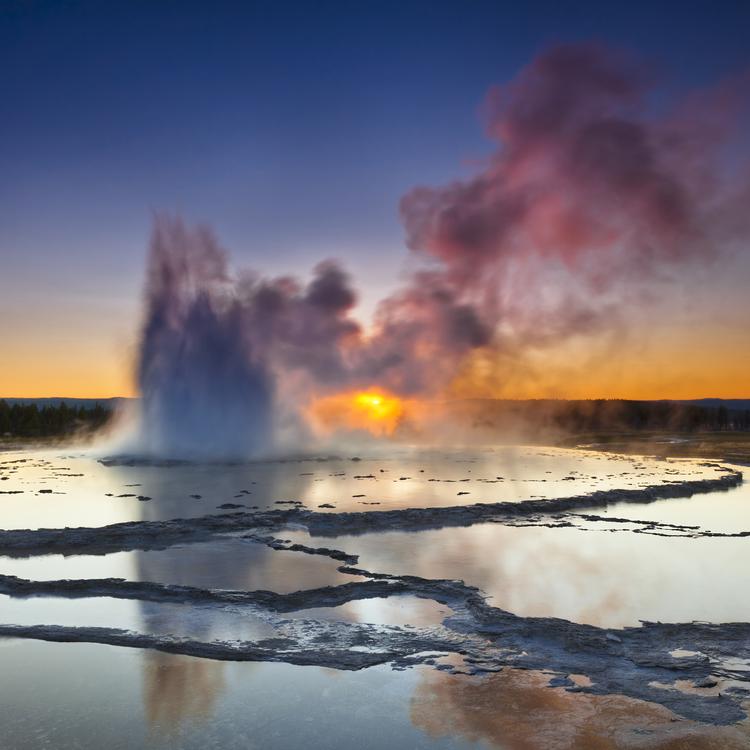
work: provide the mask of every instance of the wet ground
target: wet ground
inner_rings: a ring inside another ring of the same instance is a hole
[[[227,465],[151,464],[68,451],[0,453],[0,679],[0,723],[6,747],[447,747],[546,748],[749,747],[750,624],[750,491],[735,467],[697,460],[667,460],[559,449],[504,447],[450,452],[399,450],[388,454],[317,457]]]

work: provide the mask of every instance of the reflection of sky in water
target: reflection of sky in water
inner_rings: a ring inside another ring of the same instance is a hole
[[[166,603],[142,602],[104,597],[73,599],[47,597],[41,598],[15,599],[0,595],[0,609],[4,621],[20,625],[53,624],[64,626],[85,626],[117,628],[161,635],[173,635],[201,640],[253,640],[271,636],[275,633],[270,626],[254,614],[251,609],[233,610]]]
[[[21,750],[84,748],[181,748],[236,750],[259,748],[271,750],[347,748],[471,748],[469,741],[447,739],[435,742],[411,721],[410,698],[420,677],[420,671],[393,672],[389,667],[379,667],[352,673],[280,664],[216,662],[136,650],[81,644],[55,644],[0,640],[3,675],[0,681],[0,721],[4,747]]]
[[[546,688],[543,676],[509,670],[476,679],[421,668],[398,673],[384,666],[355,673],[267,664],[227,663],[102,646],[1,640],[0,717],[4,740],[12,750],[42,747],[182,748],[401,747],[577,748],[666,747],[687,737],[692,749],[748,747],[747,730],[702,728],[674,718],[664,709],[612,696],[598,699]],[[26,464],[0,464],[0,491],[24,489],[23,495],[0,494],[1,527],[97,526],[125,520],[155,520],[213,513],[222,502],[274,507],[277,500],[299,499],[312,508],[329,501],[341,511],[565,496],[592,490],[716,476],[715,469],[694,463],[635,459],[551,449],[504,448],[476,453],[405,453],[393,458],[234,466],[106,467],[88,457],[60,458],[47,451]],[[360,554],[360,566],[373,571],[461,579],[486,591],[494,605],[521,615],[550,615],[606,626],[637,624],[638,620],[750,620],[750,605],[741,594],[750,584],[750,548],[744,539],[670,539],[606,530],[598,523],[589,531],[481,524],[470,527],[310,540],[304,532],[283,532],[285,538]],[[360,580],[337,571],[340,563],[324,557],[275,550],[237,537],[220,541],[98,556],[0,558],[1,572],[32,579],[117,577],[222,589],[291,591]],[[206,639],[258,639],[274,632],[251,608],[214,609],[101,598],[77,599],[0,597],[0,621],[24,624],[98,625]],[[716,530],[750,529],[748,485],[730,492],[594,511],[605,515],[699,525]],[[450,611],[434,602],[407,596],[355,601],[335,608],[302,610],[285,617],[424,626],[436,624]],[[152,501],[107,497],[105,493],[147,495]],[[30,456],[3,454],[2,461]],[[66,494],[36,494],[42,488]]]
[[[287,614],[291,618],[299,617],[320,620],[342,620],[346,622],[356,622],[389,625],[410,625],[416,627],[426,627],[440,624],[451,612],[450,608],[433,601],[407,595],[384,597],[352,601],[336,607],[303,609]]]
[[[608,627],[637,625],[641,619],[680,622],[695,620],[724,621],[750,621],[750,599],[740,594],[750,589],[750,546],[747,539],[667,538],[622,532],[532,527],[516,528],[493,524],[479,524],[474,526],[423,531],[417,534],[404,532],[311,539],[301,531],[286,535],[313,545],[326,544],[360,555],[359,567],[378,572],[419,575],[428,578],[458,578],[487,592],[491,604],[522,616],[551,616]]]
[[[696,526],[718,532],[733,532],[739,530],[750,530],[750,482],[747,481],[748,467],[738,466],[732,467],[744,473],[747,480],[742,484],[725,492],[697,495],[691,498],[677,499],[645,505],[635,504],[620,504],[611,506],[608,512],[612,516]]]
[[[427,749],[476,750],[615,750],[623,747],[644,750],[744,750],[750,741],[747,723],[732,727],[702,726],[677,718],[664,708],[615,696],[589,696],[546,687],[547,677],[536,672],[509,670],[480,677],[451,675],[423,667],[396,673],[386,666],[351,672],[265,663],[226,663],[136,650],[84,644],[53,644],[0,640],[3,676],[0,680],[0,719],[5,747],[21,750],[107,747],[113,750],[219,748],[226,750],[310,748],[359,748],[376,750]]]
[[[750,744],[750,728],[747,724],[724,728],[705,726],[678,719],[665,708],[618,696],[592,696],[546,687],[547,677],[535,672],[506,669],[500,672],[477,678],[469,678],[436,672],[424,672],[412,698],[412,721],[432,738],[459,738],[481,743],[482,747],[513,750],[616,750],[623,748],[674,750],[681,748],[693,750],[740,750]]]
[[[692,463],[626,458],[596,453],[554,449],[500,447],[474,452],[399,451],[391,457],[274,462],[236,465],[105,466],[90,457],[47,452],[2,454],[0,492],[22,491],[22,494],[0,494],[2,528],[27,528],[77,526],[98,526],[129,520],[187,517],[223,512],[217,506],[227,503],[241,505],[245,509],[289,506],[275,504],[280,501],[299,500],[312,509],[329,502],[339,510],[369,510],[399,507],[438,506],[568,496],[600,489],[628,488],[680,479],[716,476],[715,469]],[[153,498],[139,503],[137,495]]]
[[[310,540],[304,532],[285,531],[281,536],[317,546],[334,546],[360,555],[360,566],[372,571],[461,579],[485,591],[495,605],[520,615],[553,616],[605,626],[636,625],[641,619],[671,621],[707,620],[722,621],[750,620],[750,600],[737,594],[750,584],[750,548],[744,539],[671,539],[608,530],[607,525],[593,523],[589,532],[572,529],[512,528],[494,524],[411,533],[391,533]],[[10,501],[10,519],[19,522],[34,511],[39,526],[54,525],[46,506],[71,510],[78,523],[89,524],[84,512],[91,503],[119,514],[125,506],[146,520],[180,517],[193,512],[213,512],[205,497],[214,492],[247,488],[253,493],[265,481],[266,499],[300,497],[314,508],[318,500],[332,499],[329,488],[339,483],[351,490],[372,485],[388,489],[394,504],[415,495],[444,505],[463,500],[463,487],[489,486],[494,497],[516,497],[539,478],[558,481],[541,485],[546,492],[562,484],[568,493],[592,477],[620,486],[688,476],[716,476],[716,468],[683,461],[669,462],[537,448],[504,448],[475,454],[422,452],[395,459],[314,462],[233,466],[106,467],[89,458],[51,460],[49,454],[33,454],[33,464],[50,461],[51,467],[4,463],[5,470],[21,467],[2,483],[4,489],[22,485],[65,487],[66,495],[0,495],[4,515]],[[336,560],[294,552],[277,552],[244,539],[232,538],[221,541],[180,546],[158,551],[136,551],[97,556],[49,556],[2,560],[2,572],[31,579],[112,577],[221,589],[291,591],[343,583],[357,578],[339,572]],[[750,489],[745,485],[729,492],[647,504],[621,504],[597,514],[695,524],[718,529],[750,528]],[[314,616],[381,622],[400,622],[409,616],[402,601],[354,602]],[[145,503],[103,496],[104,487],[114,491],[115,478],[123,491],[152,494],[157,499]],[[57,622],[58,605],[64,613],[65,601],[42,600],[46,617],[38,622]],[[439,618],[439,614],[424,604],[410,612],[414,617]],[[85,476],[50,479],[64,467]],[[506,479],[491,485],[478,482],[494,473]],[[141,606],[115,601],[114,608]],[[359,498],[338,504],[354,508]],[[213,477],[211,489],[200,485]],[[200,501],[188,495],[207,493]],[[432,495],[423,497],[419,494],[425,487]],[[429,482],[436,477],[455,481]],[[376,479],[353,480],[372,474]],[[294,486],[300,493],[284,492]],[[459,480],[473,474],[469,483]]]
[[[275,552],[263,545],[240,539],[227,539],[219,541],[171,547],[164,550],[119,552],[100,556],[69,556],[53,555],[25,558],[0,558],[0,567],[5,574],[39,580],[118,577],[128,580],[143,580],[169,584],[189,585],[198,587],[243,590],[267,589],[284,593],[304,588],[314,588],[359,579],[337,572],[340,563],[329,558],[290,551]]]

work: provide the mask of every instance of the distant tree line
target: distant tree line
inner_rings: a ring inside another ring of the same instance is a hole
[[[595,400],[590,402],[571,402],[556,415],[557,425],[572,432],[594,432],[603,430],[622,429],[628,431],[670,430],[680,432],[713,431],[750,431],[750,410],[731,410],[722,404],[717,407],[669,402],[612,400]]]
[[[654,431],[665,430],[679,432],[719,431],[750,431],[750,409],[731,409],[724,405],[711,406],[661,401],[595,400],[566,401],[562,400],[489,400],[456,401],[452,410],[456,416],[469,417],[475,427],[497,429],[520,424],[537,429],[553,429],[571,433],[585,433],[609,431]],[[97,403],[93,406],[71,406],[62,401],[58,404],[40,406],[33,403],[9,403],[0,399],[0,436],[25,437],[46,437],[63,436],[78,432],[93,432],[105,425],[112,415],[112,410]]]
[[[689,432],[712,431],[750,431],[750,409],[731,409],[724,405],[712,406],[663,401],[600,400],[571,401],[559,400],[471,400],[463,402],[455,408],[458,413],[470,417],[475,428],[500,429],[519,425],[538,430],[551,429],[572,433],[660,431]]]
[[[33,403],[28,404],[16,403],[10,405],[4,400],[0,400],[0,436],[25,437],[49,437],[69,435],[76,432],[92,432],[100,428],[110,419],[112,411],[97,403],[90,408],[69,406],[63,400],[57,405],[48,405],[41,407]]]

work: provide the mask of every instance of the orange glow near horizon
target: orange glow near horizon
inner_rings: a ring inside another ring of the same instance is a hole
[[[616,358],[603,361],[579,363],[551,353],[545,355],[542,362],[510,363],[482,357],[467,360],[462,373],[443,396],[447,398],[496,398],[519,399],[549,398],[574,399],[617,398],[637,400],[750,397],[750,354],[742,342],[705,341],[693,342],[692,350],[702,350],[701,358],[690,357],[688,348],[675,341],[658,352],[621,351]],[[105,357],[85,358],[50,357],[49,353],[38,362],[30,356],[19,360],[5,360],[0,367],[0,397],[36,398],[53,397],[84,398],[137,397],[129,369]],[[395,397],[373,390],[347,395],[348,402],[339,395],[317,399],[310,413],[323,425],[345,411],[359,416],[357,428],[365,423],[377,426],[378,434],[391,434],[382,426],[393,424],[395,416],[403,416],[403,402]]]
[[[376,388],[372,388],[364,391],[348,392],[322,397],[314,401],[308,411],[314,425],[324,432],[340,429],[357,430],[365,430],[377,436],[388,436],[393,434],[406,413],[406,404],[402,399]]]
[[[123,356],[112,355],[106,346],[87,345],[85,339],[72,345],[56,345],[55,341],[39,349],[28,346],[6,346],[6,352],[11,348],[15,356],[4,358],[0,363],[0,398],[43,398],[56,397],[105,399],[113,397],[136,397],[130,365]]]
[[[587,339],[520,355],[516,352],[480,351],[465,360],[460,374],[440,398],[503,398],[512,399],[545,398],[578,399],[614,398],[637,399],[750,398],[750,352],[744,318],[732,325],[718,326],[707,321],[704,326],[671,327],[664,323],[650,332],[638,332],[605,345]],[[104,329],[84,330],[84,335],[63,336],[64,329],[44,329],[44,338],[25,327],[0,335],[0,397],[38,398],[47,397],[91,398],[132,397],[137,395],[132,376],[136,347],[122,335],[116,347]],[[342,424],[365,429],[373,425],[377,434],[391,434],[397,421],[403,417],[407,406],[403,400],[374,386],[370,389],[317,399],[310,413],[326,432],[326,423],[349,415]],[[414,412],[414,403],[408,403],[409,414]]]
[[[567,399],[686,400],[710,397],[745,399],[750,397],[750,350],[747,345],[747,334],[744,328],[722,329],[707,326],[702,328],[662,330],[651,336],[634,336],[611,343],[584,341],[563,343],[547,349],[506,356],[496,351],[478,351],[466,358],[460,372],[445,394],[448,399],[479,398],[517,399]]]

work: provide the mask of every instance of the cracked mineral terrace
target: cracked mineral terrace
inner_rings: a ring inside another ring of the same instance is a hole
[[[528,500],[521,503],[502,502],[442,507],[428,507],[357,512],[321,513],[296,507],[288,509],[254,512],[238,512],[161,521],[126,522],[97,528],[23,529],[0,531],[0,556],[24,556],[57,553],[62,554],[102,554],[107,552],[140,549],[162,549],[175,544],[204,541],[220,535],[254,529],[280,529],[291,525],[304,526],[312,535],[329,536],[397,530],[411,531],[456,526],[466,526],[487,521],[502,522],[529,518],[550,517],[579,510],[602,508],[621,503],[645,503],[728,490],[740,485],[743,480],[742,472],[727,468],[721,476],[711,479],[689,480],[635,489],[614,489],[569,497],[544,500]],[[750,533],[742,531],[738,535],[745,536]]]
[[[0,577],[0,592],[11,596],[110,597],[185,604],[260,608],[276,614],[314,607],[334,607],[353,600],[409,594],[444,604],[453,611],[439,627],[417,628],[306,620],[291,620],[268,616],[278,635],[257,641],[207,641],[97,627],[68,627],[49,625],[0,625],[0,636],[63,642],[84,642],[150,649],[212,659],[242,661],[279,661],[297,665],[314,665],[350,671],[388,662],[398,669],[420,663],[435,663],[435,657],[453,652],[464,657],[463,671],[470,673],[493,672],[505,666],[546,671],[556,685],[571,674],[588,674],[593,684],[575,690],[601,695],[614,693],[658,703],[691,720],[728,725],[746,717],[741,704],[750,694],[750,623],[714,624],[699,623],[676,624],[644,623],[638,628],[604,629],[553,618],[522,618],[488,605],[478,590],[459,581],[430,580],[412,576],[392,576],[356,569],[346,570],[369,580],[287,594],[264,591],[249,592],[204,590],[192,587],[129,582],[118,579],[36,582],[8,576]],[[656,687],[689,679],[698,688],[711,676],[732,680],[734,684],[719,696]],[[728,658],[747,661],[747,668],[731,667]],[[676,650],[690,651],[690,656],[673,656]]]
[[[460,580],[389,574],[358,568],[359,555],[326,546],[316,547],[283,539],[284,530],[306,530],[311,536],[332,537],[470,526],[483,523],[588,530],[592,524],[604,524],[617,531],[679,537],[747,537],[750,531],[712,531],[699,525],[597,515],[589,511],[626,503],[641,504],[730,490],[742,484],[742,472],[719,466],[719,477],[685,479],[629,489],[610,489],[564,497],[507,502],[326,513],[305,508],[295,501],[275,501],[289,507],[164,520],[129,521],[96,527],[0,530],[0,554],[11,559],[55,554],[83,556],[138,550],[156,550],[230,538],[265,545],[272,553],[299,552],[340,562],[339,573],[360,578],[341,584],[280,593],[269,590],[235,590],[109,578],[38,580],[0,574],[0,594],[17,600],[41,597],[52,599],[121,599],[259,616],[275,635],[254,640],[211,639],[101,627],[42,624],[0,624],[0,636],[58,642],[80,642],[146,649],[223,661],[281,662],[353,670],[387,663],[397,670],[420,664],[457,673],[478,674],[496,672],[506,667],[545,672],[551,685],[594,695],[618,694],[659,704],[686,718],[710,724],[733,724],[745,718],[745,705],[750,695],[750,623],[642,623],[640,627],[604,628],[553,617],[522,617],[489,604],[481,590]],[[412,596],[449,608],[441,624],[428,627],[310,619],[304,610],[332,610],[352,603]],[[570,676],[587,675],[590,684],[580,686]],[[447,655],[459,655],[460,661],[451,665],[440,660]],[[719,695],[707,687],[722,684]]]

